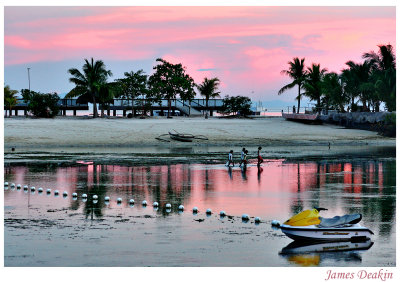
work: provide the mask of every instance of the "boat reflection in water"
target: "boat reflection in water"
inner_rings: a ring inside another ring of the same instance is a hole
[[[280,251],[279,255],[287,259],[288,262],[302,266],[318,266],[325,260],[360,262],[362,262],[361,253],[367,251],[374,243],[370,240],[365,241],[351,242],[352,241],[344,242],[328,242],[320,243],[301,241],[294,241],[289,244]]]

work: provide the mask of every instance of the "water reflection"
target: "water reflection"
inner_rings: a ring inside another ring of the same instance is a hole
[[[90,162],[82,163],[69,167],[59,167],[55,165],[36,166],[24,166],[6,165],[5,170],[5,180],[11,183],[55,189],[68,192],[68,195],[86,193],[90,198],[85,202],[68,197],[70,209],[75,210],[83,208],[87,216],[101,217],[108,209],[129,207],[129,199],[134,199],[137,204],[145,200],[150,203],[157,202],[161,205],[157,212],[166,216],[171,213],[178,213],[178,206],[182,204],[190,209],[196,205],[201,211],[209,208],[216,210],[226,210],[228,214],[240,215],[244,213],[265,218],[276,218],[282,220],[305,209],[316,206],[330,208],[327,217],[348,213],[362,213],[365,220],[379,228],[376,233],[387,235],[392,232],[395,214],[395,190],[396,166],[395,161],[377,161],[373,160],[340,162],[295,162],[279,160],[264,161],[263,167],[249,166],[245,168],[233,167],[227,168],[223,165],[195,165],[185,164],[131,167],[116,165],[100,165]],[[94,204],[91,200],[91,195],[98,195],[98,203]],[[121,206],[116,206],[115,200],[119,197],[123,198]],[[166,211],[165,203],[172,203],[172,211]],[[112,199],[107,206],[104,199],[107,195]],[[9,193],[17,193],[9,190],[5,194],[6,199]],[[140,205],[136,205],[135,209],[145,209]]]
[[[373,242],[369,240],[362,242],[329,242],[321,243],[299,242],[294,241],[282,249],[279,253],[279,255],[287,259],[288,262],[303,266],[318,266],[325,260],[333,260],[335,263],[340,261],[361,263],[362,259],[361,253],[371,248]]]

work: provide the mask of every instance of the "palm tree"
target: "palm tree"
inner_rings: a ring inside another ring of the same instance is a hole
[[[305,69],[304,62],[305,58],[300,59],[297,57],[292,59],[294,60],[288,62],[289,66],[289,70],[283,70],[282,69],[281,74],[287,75],[294,80],[293,81],[293,82],[286,85],[279,90],[278,95],[280,95],[287,90],[292,88],[297,85],[298,85],[298,95],[296,98],[298,101],[297,113],[299,113],[300,104],[301,96],[302,95],[300,92],[304,82],[306,74]]]
[[[78,69],[74,68],[69,69],[68,72],[73,76],[68,80],[76,85],[65,97],[70,98],[78,96],[83,100],[87,100],[91,99],[93,104],[93,118],[97,118],[97,108],[96,99],[99,98],[100,89],[101,85],[105,84],[108,76],[112,76],[112,72],[110,70],[106,70],[106,66],[102,60],[94,61],[92,57],[90,62],[85,58],[85,63],[82,68],[83,72],[82,74]]]
[[[207,79],[209,78],[204,78],[203,82],[201,84],[197,85],[196,86],[199,91],[200,91],[200,95],[205,97],[206,101],[206,107],[208,110],[208,102],[210,98],[213,98],[220,97],[220,92],[216,92],[220,84],[220,82],[219,78],[215,77],[216,78]]]
[[[390,44],[386,45],[378,45],[379,49],[378,54],[373,51],[363,54],[363,58],[367,59],[368,62],[371,63],[372,72],[371,79],[375,87],[374,97],[378,100],[375,105],[375,111],[379,110],[379,102],[384,101],[389,111],[394,111],[396,108],[396,65],[395,60],[396,60],[393,48]]]
[[[367,103],[371,98],[374,89],[374,85],[372,84],[370,79],[372,67],[372,62],[368,61],[364,61],[363,63],[359,64],[352,61],[348,61],[345,65],[349,66],[349,71],[353,77],[354,88],[355,92],[360,99],[363,105],[363,111],[368,111],[369,109]]]
[[[9,110],[9,116],[13,115],[12,114],[11,112],[13,107],[17,104],[17,99],[15,95],[16,94],[19,92],[16,90],[11,90],[9,85],[6,85],[4,88],[4,104]],[[5,112],[7,117],[7,109]]]
[[[339,75],[335,72],[331,72],[324,75],[322,82],[322,90],[325,95],[323,99],[324,99],[326,108],[328,109],[331,107],[341,112],[345,112],[344,106],[349,102],[349,98],[344,90],[343,83]]]
[[[325,68],[321,69],[320,64],[314,64],[313,62],[312,66],[307,68],[306,77],[305,81],[304,82],[303,87],[305,91],[304,95],[308,96],[311,100],[313,100],[317,101],[317,111],[320,112],[321,110],[321,98],[323,93],[322,92],[322,80],[324,75],[327,71],[327,69]]]

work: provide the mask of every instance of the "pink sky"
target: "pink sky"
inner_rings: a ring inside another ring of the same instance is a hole
[[[291,91],[281,96],[277,95],[278,90],[290,80],[279,73],[287,67],[287,62],[294,57],[305,57],[307,66],[314,62],[329,70],[338,72],[345,67],[345,62],[349,60],[361,62],[361,53],[377,49],[377,45],[391,43],[395,48],[395,7],[5,7],[5,83],[16,89],[27,88],[26,68],[31,67],[32,89],[40,92],[53,91],[66,94],[73,86],[68,81],[67,69],[72,67],[81,68],[84,58],[101,59],[114,74],[111,80],[119,78],[127,71],[143,69],[147,74],[151,74],[156,58],[161,57],[175,63],[182,63],[198,84],[205,77],[220,77],[222,95],[249,95],[255,100],[280,100],[292,101],[296,91]]]

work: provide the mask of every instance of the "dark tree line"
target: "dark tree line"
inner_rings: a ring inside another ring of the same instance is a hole
[[[278,95],[296,86],[298,89],[298,94],[296,98],[298,102],[297,113],[299,112],[301,97],[306,96],[311,100],[316,102],[316,107],[319,112],[322,109],[332,109],[340,112],[351,111],[370,111],[379,112],[382,102],[386,109],[391,112],[396,110],[396,67],[394,49],[389,43],[388,45],[378,45],[379,49],[377,53],[373,51],[367,52],[361,56],[365,60],[361,63],[356,63],[353,61],[346,62],[346,68],[339,74],[334,72],[330,72],[325,68],[321,68],[320,64],[313,63],[311,66],[306,68],[304,64],[305,59],[293,58],[293,61],[288,61],[289,67],[287,70],[282,70],[281,73],[290,77],[293,81],[280,89]]]

